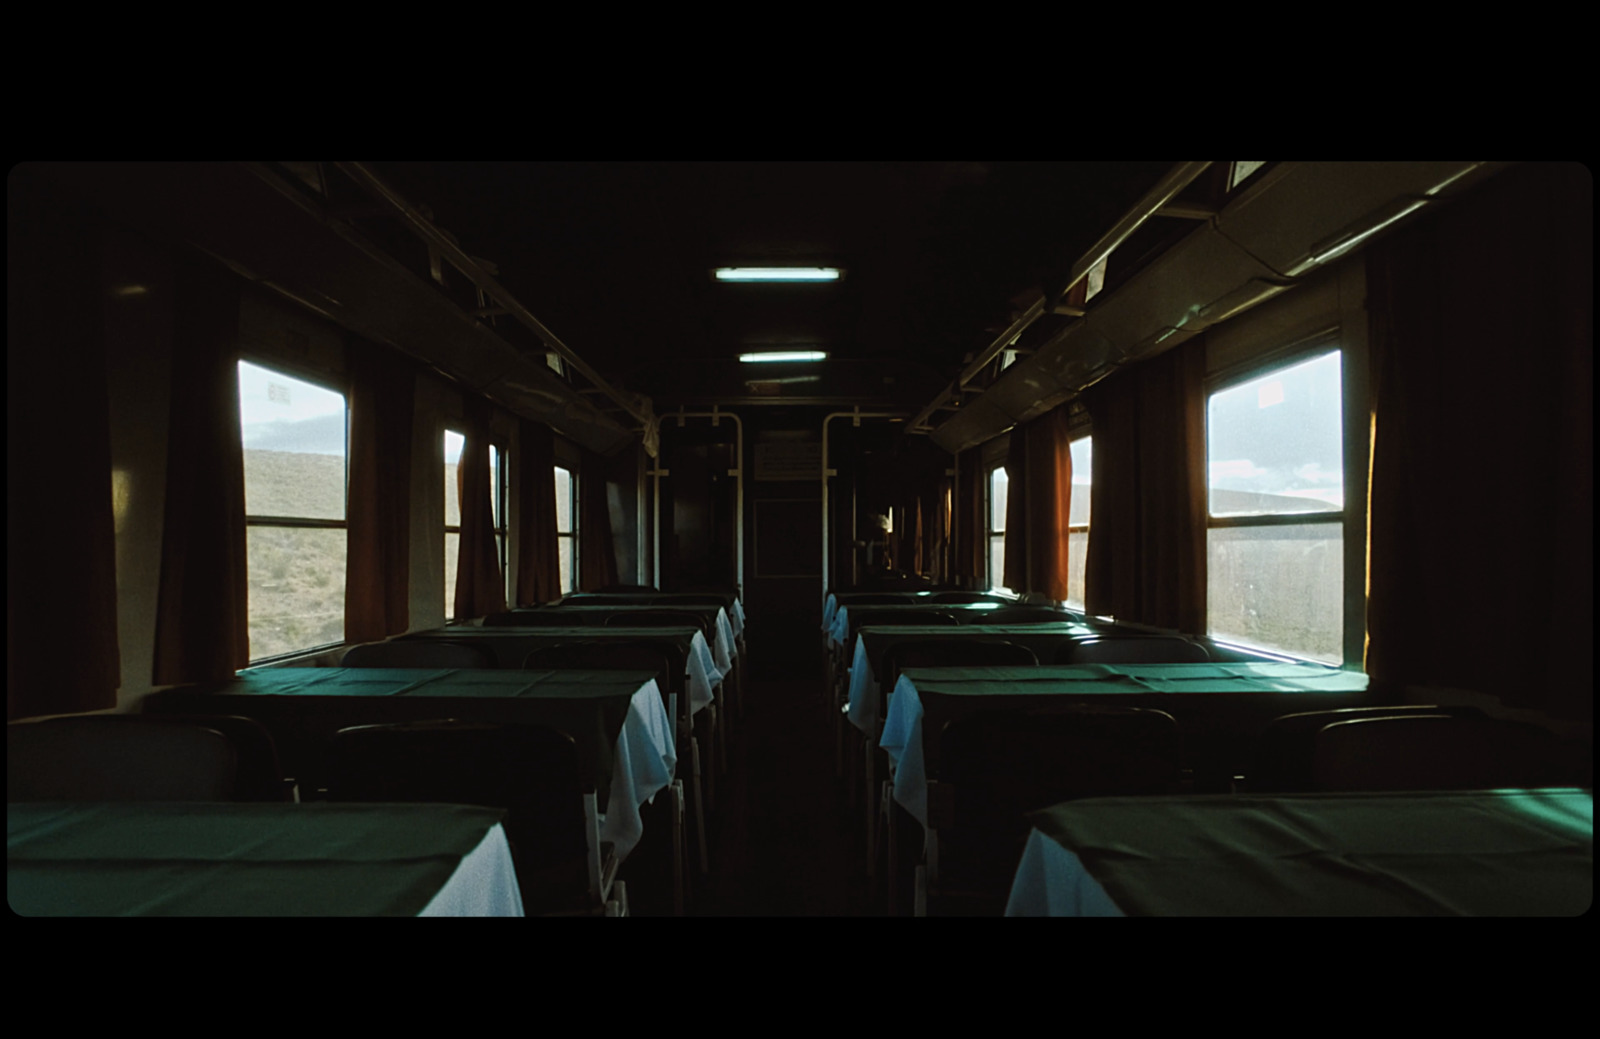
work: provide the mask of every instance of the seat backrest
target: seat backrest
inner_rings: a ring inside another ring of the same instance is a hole
[[[861,623],[876,626],[904,626],[927,625],[956,626],[961,622],[952,614],[938,611],[881,609],[874,608],[870,615],[862,619]]]
[[[915,601],[914,596],[908,593],[887,593],[849,593],[850,597],[845,603],[846,607],[877,605],[913,605]]]
[[[1464,790],[1561,786],[1573,781],[1562,744],[1554,734],[1540,726],[1489,718],[1459,717],[1441,713],[1396,715],[1335,722],[1324,727],[1315,736],[1312,761],[1314,787],[1320,791]]]
[[[1002,596],[985,593],[965,591],[945,591],[931,593],[927,598],[930,603],[941,604],[962,604],[991,603],[1005,605],[1013,604],[1015,600]]]
[[[524,658],[523,668],[528,669],[645,670],[654,672],[663,698],[669,693],[678,691],[685,684],[673,674],[675,669],[671,654],[660,647],[646,642],[607,640],[568,642],[535,649]]]
[[[655,586],[639,584],[614,584],[601,587],[595,591],[603,594],[614,593],[626,594],[631,593],[654,593],[660,591]]]
[[[549,626],[564,627],[583,626],[586,622],[582,617],[571,612],[557,609],[528,609],[488,615],[483,618],[484,627],[532,627]]]
[[[606,617],[605,625],[614,627],[637,626],[693,626],[701,629],[710,639],[714,634],[707,630],[706,621],[700,613],[684,610],[663,609],[657,609],[620,611]]]
[[[952,878],[982,886],[1008,883],[1014,875],[1028,829],[1024,814],[1059,802],[1088,797],[1169,794],[1181,788],[1179,725],[1170,714],[1153,709],[1065,705],[1058,708],[984,712],[947,723],[941,732],[937,770],[940,783],[953,786],[953,825],[939,834],[941,867]]]
[[[523,669],[585,669],[589,667],[589,643],[577,641],[539,647],[528,653],[523,662]]]
[[[923,578],[908,576],[902,573],[893,573],[867,578],[859,583],[854,590],[865,592],[910,591],[928,590],[933,583]]]
[[[1317,735],[1323,728],[1338,722],[1371,718],[1423,715],[1444,715],[1475,718],[1485,717],[1480,710],[1468,707],[1443,707],[1436,705],[1382,705],[1285,714],[1270,721],[1258,737],[1254,754],[1246,779],[1250,792],[1287,793],[1311,792],[1316,789],[1313,773],[1313,754]]]
[[[230,801],[234,798],[237,784],[237,753],[227,737],[211,727],[153,721],[141,715],[94,715],[7,724],[7,802],[44,801]]]
[[[920,667],[1009,666],[1034,666],[1039,663],[1035,654],[1025,646],[1001,640],[953,638],[949,639],[916,639],[895,643],[885,650],[879,677],[885,695],[892,691],[903,669]]]
[[[343,667],[360,668],[495,669],[496,659],[489,650],[480,646],[430,639],[412,639],[355,646],[345,654],[342,663]]]
[[[690,592],[682,593],[673,593],[671,599],[667,601],[667,605],[673,604],[696,605],[713,605],[727,607],[730,598],[724,593],[706,592],[702,593]]]
[[[498,725],[446,719],[342,729],[335,735],[330,799],[339,801],[455,803],[502,808],[508,812],[505,827],[526,899],[548,885],[531,883],[533,878],[563,877],[573,890],[586,889],[589,845],[583,795],[593,790],[582,781],[576,747],[570,735],[545,725]]]
[[[234,747],[238,771],[233,800],[253,802],[280,802],[293,800],[292,790],[283,773],[275,739],[268,728],[258,720],[250,717],[217,715],[190,715],[152,713],[139,716],[149,722],[200,726],[214,730],[225,736]]]
[[[981,623],[988,624],[1026,624],[1063,623],[1075,620],[1073,616],[1049,607],[1035,606],[1011,606],[988,612]]]
[[[1210,658],[1203,646],[1177,636],[1140,636],[1120,637],[1112,636],[1065,642],[1057,648],[1054,664],[1084,664],[1093,663],[1114,664],[1207,662]]]

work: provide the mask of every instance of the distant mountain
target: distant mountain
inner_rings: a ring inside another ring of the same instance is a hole
[[[253,450],[342,455],[346,449],[346,424],[344,415],[331,414],[297,421],[280,421],[248,424],[243,427],[243,442],[246,450]]]
[[[1302,496],[1274,494],[1218,488],[1210,490],[1210,513],[1217,516],[1335,511],[1342,509],[1342,505]]]

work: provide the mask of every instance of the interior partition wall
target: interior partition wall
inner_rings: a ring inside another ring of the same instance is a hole
[[[677,412],[658,418],[659,451],[646,473],[652,484],[652,583],[665,591],[685,588],[735,586],[742,590],[745,582],[745,553],[744,432],[739,416],[715,409],[708,412]]]

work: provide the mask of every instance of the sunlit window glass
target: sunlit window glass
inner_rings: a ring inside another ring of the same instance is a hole
[[[1208,498],[1211,521],[1207,536],[1207,633],[1221,640],[1337,664],[1343,660],[1343,513],[1344,503],[1341,356],[1336,350],[1285,366],[1212,393],[1208,406]],[[1285,523],[1284,516],[1305,518]]]
[[[238,362],[241,435],[245,484],[247,571],[250,660],[259,660],[337,643],[343,639],[346,556],[347,413],[345,396],[335,390],[246,361]]]
[[[1004,540],[1006,505],[1009,484],[1007,472],[1004,467],[996,467],[991,473],[989,484],[989,583],[991,590],[1006,592],[1012,591],[1004,585],[1004,573],[1005,551]]]

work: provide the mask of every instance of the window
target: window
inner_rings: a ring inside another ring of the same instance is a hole
[[[1084,608],[1084,581],[1087,541],[1090,513],[1092,472],[1091,467],[1091,437],[1085,436],[1071,441],[1069,445],[1072,463],[1072,491],[1069,512],[1068,543],[1068,592],[1067,605],[1080,609]]]
[[[1240,185],[1268,163],[1264,161],[1234,161],[1230,166],[1228,187],[1230,191]]]
[[[445,581],[445,610],[447,617],[453,619],[455,585],[458,566],[460,527],[460,507],[457,482],[459,461],[464,445],[464,435],[448,429],[444,431],[445,547],[444,573]],[[507,574],[507,528],[506,511],[508,466],[504,455],[491,443],[488,448],[491,483],[491,505],[501,574]]]
[[[1336,664],[1343,661],[1343,571],[1344,512],[1341,354],[1335,350],[1299,360],[1215,390],[1209,397],[1207,427],[1209,519],[1207,538],[1208,633],[1221,640]]]
[[[495,444],[489,444],[489,460],[492,483],[491,497],[492,509],[492,520],[496,538],[498,560],[501,573],[506,583],[505,592],[509,599],[514,594],[509,563],[508,515],[510,462],[507,452],[500,450]]]
[[[1005,551],[1004,538],[1008,488],[1008,475],[1004,466],[998,466],[990,471],[988,510],[989,572],[989,585],[991,590],[1010,593],[1011,589],[1004,587],[1004,561]]]
[[[343,642],[347,531],[347,408],[344,394],[243,360],[238,366],[246,514],[249,634],[252,662]]]
[[[558,466],[554,470],[560,579],[560,590],[564,593],[576,590],[577,561],[576,504],[576,478],[571,472]]]
[[[1085,302],[1095,297],[1104,287],[1107,264],[1109,259],[1109,253],[1092,266],[1086,275]]]

